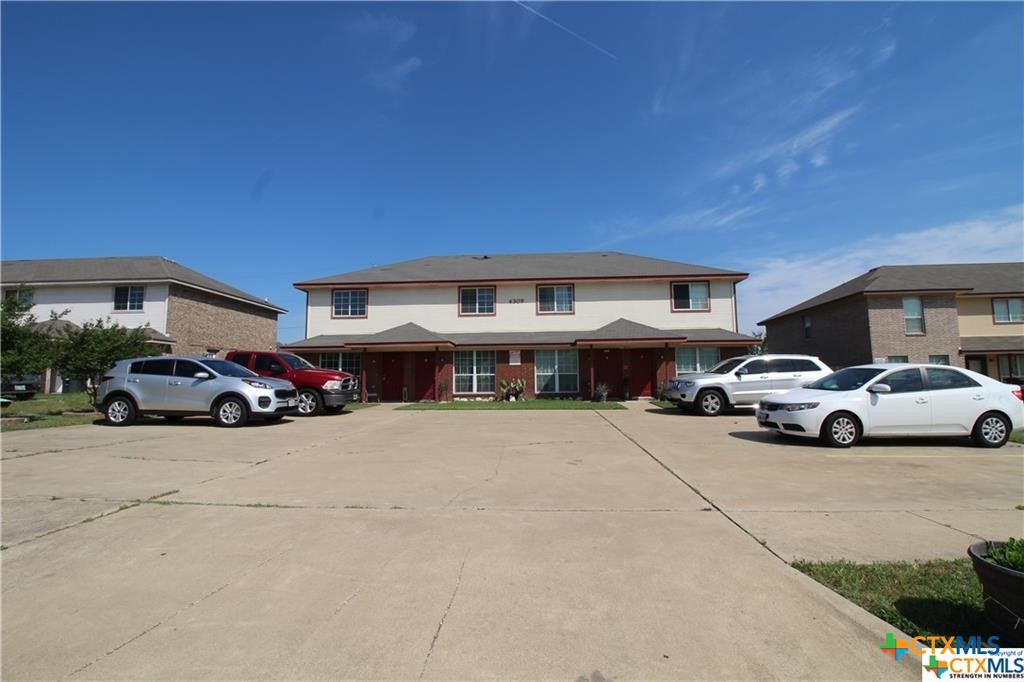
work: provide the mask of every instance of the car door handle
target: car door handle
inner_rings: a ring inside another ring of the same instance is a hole
[[[762,375],[757,378],[764,379],[766,379],[771,378],[767,375]]]
[[[131,383],[140,383],[141,381],[142,380],[135,378],[134,378],[127,380]]]
[[[169,385],[175,386],[180,385],[183,383],[180,381],[171,381],[170,380]]]
[[[918,404],[925,404],[929,401],[925,398],[919,398],[914,401]]]

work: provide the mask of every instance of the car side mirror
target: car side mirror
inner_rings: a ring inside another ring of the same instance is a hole
[[[275,373],[282,373],[285,371],[283,366],[276,364],[271,364],[269,370],[270,372]]]
[[[748,368],[743,367],[736,370],[735,374],[737,377],[741,377],[748,374],[749,372]]]
[[[203,380],[211,379],[211,375],[207,372],[202,371],[196,372],[193,376],[193,378]]]
[[[868,391],[873,393],[882,394],[891,393],[892,391],[891,387],[887,384],[881,383],[876,383],[869,387]]]

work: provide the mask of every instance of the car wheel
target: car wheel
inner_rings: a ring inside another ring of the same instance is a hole
[[[1000,448],[1008,441],[1010,434],[1010,425],[1007,419],[1003,415],[993,412],[982,415],[977,421],[972,432],[973,441],[979,446],[989,448]]]
[[[861,434],[860,424],[852,414],[845,412],[838,412],[831,415],[824,421],[819,435],[822,442],[831,447],[842,448],[850,448],[859,441]]]
[[[320,394],[316,390],[307,388],[299,391],[298,396],[298,413],[302,416],[315,416],[321,413],[323,409],[323,405]]]
[[[698,413],[703,416],[717,416],[722,412],[725,407],[725,397],[720,391],[714,390],[707,390],[700,393],[697,397],[694,404]]]
[[[242,399],[230,396],[218,402],[213,411],[213,417],[219,426],[228,427],[239,427],[244,425],[248,420],[248,408]]]
[[[115,426],[127,426],[135,422],[137,411],[132,399],[122,396],[116,396],[106,401],[104,408],[105,421],[108,425]]]
[[[164,419],[169,422],[174,423],[180,422],[184,419],[184,415],[164,415]]]

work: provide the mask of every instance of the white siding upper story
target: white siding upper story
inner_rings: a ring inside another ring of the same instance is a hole
[[[565,282],[574,284],[575,301],[573,314],[538,314],[536,283],[492,284],[485,282],[429,286],[387,287],[338,286],[334,289],[368,289],[366,318],[333,318],[332,288],[308,290],[307,337],[335,334],[368,334],[383,331],[411,322],[437,333],[531,331],[582,331],[593,330],[622,318],[660,329],[719,328],[735,332],[734,283],[730,280],[710,280],[710,311],[673,312],[670,280],[649,280],[645,281]],[[495,286],[495,315],[460,316],[459,289],[468,286]]]
[[[59,314],[65,310],[69,310],[68,314],[62,318],[79,325],[85,322],[108,318],[112,321],[129,328],[140,327],[148,323],[153,330],[166,334],[168,284],[145,284],[142,311],[114,311],[114,284],[95,285],[48,286],[31,286],[33,306],[30,312],[40,322],[48,320],[53,312]]]

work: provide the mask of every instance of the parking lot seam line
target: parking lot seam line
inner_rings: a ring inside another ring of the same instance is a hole
[[[254,566],[244,569],[222,585],[180,608],[170,615],[128,639],[107,652],[67,675],[64,678],[69,678],[74,676],[129,645],[182,613],[224,590],[238,579],[260,568],[270,562],[283,556],[287,550],[283,550],[271,557],[265,559]]]
[[[155,437],[131,439],[122,441],[66,448],[57,448],[7,457],[0,457],[0,461],[6,461],[47,454],[80,451],[80,450],[100,448],[139,442],[164,439],[167,436],[155,436]]]
[[[707,496],[677,473],[660,459],[614,423],[603,413],[596,411],[594,412],[615,430],[654,461],[672,476],[682,483],[731,523],[756,542],[777,559],[788,566],[790,564],[782,556],[769,547],[766,541],[756,536],[737,521]]]
[[[454,588],[448,603],[441,617],[425,657],[418,679],[422,680],[425,674],[433,651],[438,640],[448,614],[451,609],[461,585],[464,569],[469,553],[468,549],[461,563]]]
[[[987,540],[987,538],[965,531],[950,524],[943,523],[934,519],[922,515],[922,514],[911,511],[908,511],[907,513],[940,526],[956,531],[968,536],[982,540]]]

